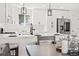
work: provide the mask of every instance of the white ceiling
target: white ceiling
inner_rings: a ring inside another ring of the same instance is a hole
[[[79,3],[51,3],[51,8],[60,9],[64,9],[68,10],[79,11]],[[49,3],[25,3],[24,6],[28,8],[49,8]],[[20,7],[24,5],[21,3],[17,3],[17,7]],[[15,5],[16,7],[16,4]]]

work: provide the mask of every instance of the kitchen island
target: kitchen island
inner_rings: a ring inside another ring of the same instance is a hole
[[[19,51],[18,49],[19,53],[19,56],[26,56],[27,54],[25,46],[30,43],[34,43],[37,42],[37,37],[33,35],[23,35],[11,36],[7,34],[0,34],[0,44],[11,43],[16,43],[19,47]]]

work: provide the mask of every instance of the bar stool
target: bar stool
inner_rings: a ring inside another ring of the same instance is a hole
[[[18,56],[18,44],[14,43],[4,43],[6,44],[1,44],[0,47],[0,56]]]

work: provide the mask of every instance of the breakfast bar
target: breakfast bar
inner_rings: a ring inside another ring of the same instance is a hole
[[[19,49],[19,54],[17,55],[22,56],[26,56],[27,54],[25,46],[30,43],[34,43],[37,42],[37,37],[32,35],[21,35],[23,36],[10,37],[6,36],[2,37],[0,37],[0,44],[11,43],[9,44],[14,43],[16,43],[18,45]],[[3,33],[3,35],[4,35],[4,34]]]

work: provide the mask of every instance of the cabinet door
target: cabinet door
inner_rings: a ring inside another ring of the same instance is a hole
[[[0,3],[0,23],[5,23],[6,22],[5,18],[6,18],[5,12],[6,14],[5,7],[5,3]],[[1,24],[1,26],[2,26],[2,25]]]
[[[65,22],[65,33],[70,33],[70,22]]]

